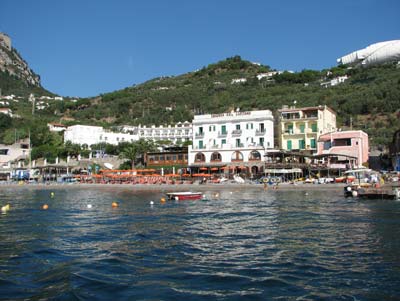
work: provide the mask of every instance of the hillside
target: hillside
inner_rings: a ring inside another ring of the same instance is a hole
[[[343,67],[335,67],[323,71],[305,70],[296,73],[278,72],[267,66],[252,63],[235,56],[195,71],[173,77],[155,78],[139,85],[128,87],[122,90],[107,93],[91,99],[81,99],[76,102],[65,101],[49,101],[46,108],[31,114],[32,105],[28,100],[29,93],[34,93],[36,97],[52,94],[39,86],[31,85],[15,76],[10,76],[9,72],[0,72],[0,87],[4,95],[12,93],[23,96],[23,100],[18,103],[11,104],[14,113],[21,117],[3,125],[5,130],[0,135],[0,139],[9,141],[14,128],[20,129],[26,135],[28,127],[45,128],[45,124],[50,121],[62,122],[68,125],[77,123],[99,125],[107,127],[124,124],[164,124],[187,120],[191,120],[194,114],[226,112],[238,107],[243,110],[269,109],[274,111],[285,105],[291,105],[295,99],[298,106],[328,105],[338,113],[338,126],[344,129],[350,127],[366,131],[370,136],[372,145],[386,145],[392,138],[394,131],[400,128],[400,68],[392,64],[362,69],[347,69]],[[345,82],[331,87],[324,87],[320,84],[343,75],[349,76]]]
[[[174,77],[165,77],[153,79],[142,84],[102,95],[96,98],[57,108],[60,116],[68,116],[78,122],[84,121],[105,126],[119,124],[161,124],[187,120],[191,120],[194,114],[226,112],[238,107],[242,110],[269,109],[274,111],[285,105],[291,105],[295,99],[298,107],[325,104],[333,108],[338,114],[338,126],[343,128],[351,127],[369,132],[372,144],[386,144],[392,137],[393,132],[400,127],[399,117],[400,101],[400,68],[392,64],[362,69],[349,69],[338,67],[320,71],[306,70],[296,73],[282,72],[273,72],[269,66],[262,66],[243,60],[237,56],[208,66],[196,71]],[[347,74],[348,78],[344,83],[330,87],[323,87],[321,83]]]

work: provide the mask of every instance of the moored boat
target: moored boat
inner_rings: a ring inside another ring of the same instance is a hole
[[[166,194],[169,200],[198,200],[203,198],[203,194],[200,192],[171,192]]]

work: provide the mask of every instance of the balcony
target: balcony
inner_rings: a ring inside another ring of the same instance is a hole
[[[203,150],[207,148],[207,145],[203,145],[202,147],[198,146],[193,146],[193,149],[196,150]]]
[[[257,128],[255,135],[257,136],[261,136],[265,135],[266,131],[265,129],[259,130]]]
[[[239,136],[241,136],[242,132],[242,130],[233,130],[232,133],[233,138],[234,137]]]
[[[218,132],[218,138],[222,138],[227,136],[227,132]]]
[[[204,138],[204,132],[200,132],[202,133],[195,133],[195,137],[196,139],[200,138]]]
[[[285,129],[284,131],[284,135],[304,135],[305,133],[305,131],[302,132],[300,129],[295,129],[291,130]]]

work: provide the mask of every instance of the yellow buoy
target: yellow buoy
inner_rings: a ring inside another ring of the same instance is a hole
[[[51,198],[53,198],[55,195],[55,193],[53,192],[50,193]]]
[[[1,212],[4,213],[5,213],[10,210],[10,204],[8,204],[6,205],[1,207]]]
[[[118,203],[116,202],[112,202],[112,206],[113,208],[117,208],[118,207]]]
[[[165,203],[166,201],[166,199],[164,198],[162,198],[160,199],[161,203]]]
[[[44,204],[42,207],[43,210],[46,210],[50,207],[46,204]]]

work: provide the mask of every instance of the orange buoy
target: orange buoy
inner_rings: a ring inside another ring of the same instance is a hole
[[[50,207],[46,204],[44,204],[42,207],[43,210],[46,210]]]
[[[112,206],[113,208],[117,208],[118,207],[118,203],[116,202],[112,202]]]
[[[165,203],[166,202],[165,198],[162,198],[160,199],[161,203]]]

